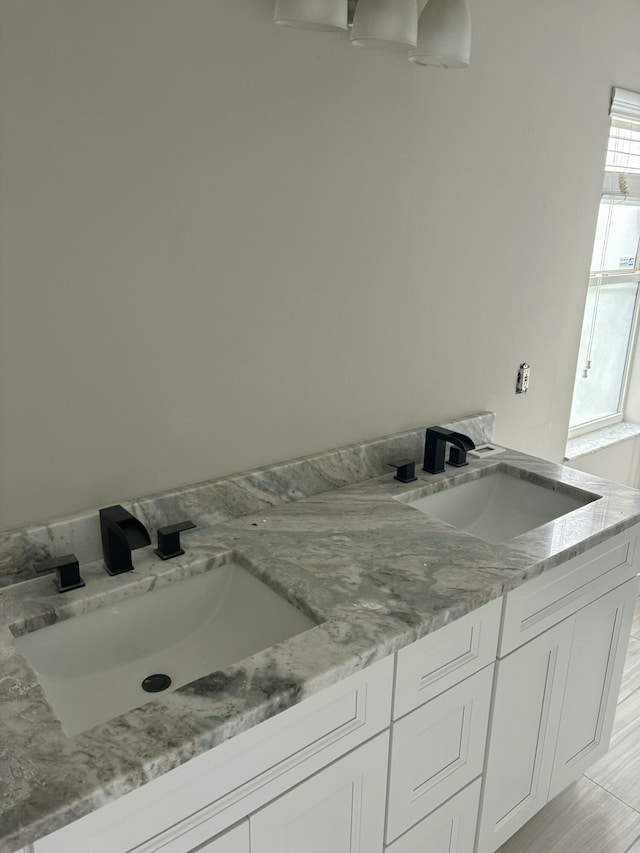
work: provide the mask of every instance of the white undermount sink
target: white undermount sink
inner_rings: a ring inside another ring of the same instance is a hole
[[[488,542],[496,544],[504,542],[569,513],[599,498],[598,495],[541,478],[535,482],[518,476],[518,469],[503,469],[419,498],[405,502],[424,513],[435,517]]]
[[[151,701],[157,693],[144,692],[141,683],[151,675],[168,675],[172,684],[162,692],[169,692],[315,626],[314,622],[238,563],[230,562],[155,590],[141,593],[119,602],[17,637],[15,642],[37,675],[50,704],[69,735],[77,734]]]

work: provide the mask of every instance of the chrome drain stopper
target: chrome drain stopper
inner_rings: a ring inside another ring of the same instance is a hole
[[[141,686],[144,691],[152,693],[160,692],[166,690],[171,684],[171,678],[165,674],[153,674],[143,679]]]

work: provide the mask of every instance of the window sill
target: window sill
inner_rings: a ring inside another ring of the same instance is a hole
[[[640,435],[640,424],[626,422],[622,422],[617,424],[594,431],[568,440],[565,451],[564,461],[571,461],[598,451],[602,449]]]

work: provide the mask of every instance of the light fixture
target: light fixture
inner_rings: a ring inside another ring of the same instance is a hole
[[[359,0],[356,7],[350,39],[353,45],[401,49],[405,50],[409,47],[415,48],[417,43],[418,19],[417,0]]]
[[[471,47],[471,19],[467,0],[428,0],[419,20],[417,47],[409,51],[409,60],[414,63],[426,66],[433,66],[447,68],[465,68],[469,66]]]
[[[346,30],[348,26],[348,0],[275,0],[274,20],[276,24],[304,29],[329,31]]]

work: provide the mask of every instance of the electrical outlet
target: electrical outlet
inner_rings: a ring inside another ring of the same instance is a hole
[[[516,393],[518,394],[527,393],[529,385],[530,375],[530,366],[526,363],[522,363],[520,366],[517,377],[516,386]]]

